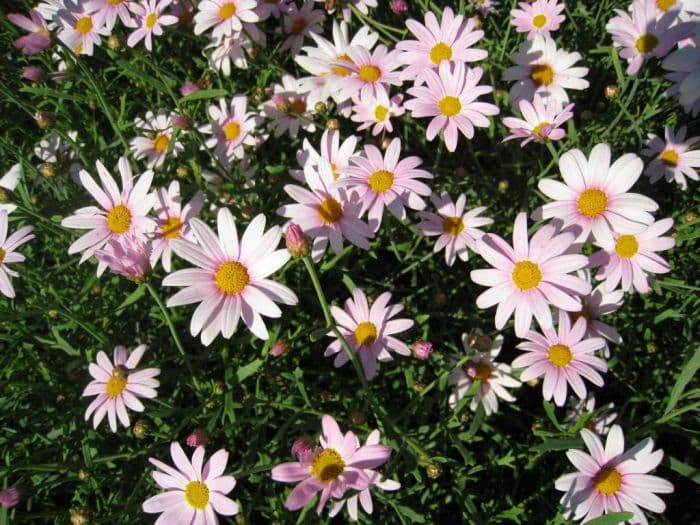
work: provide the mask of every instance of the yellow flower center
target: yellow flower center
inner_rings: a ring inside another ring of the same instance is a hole
[[[236,7],[234,3],[226,3],[221,6],[219,10],[219,18],[222,20],[226,20],[232,17],[236,14]]]
[[[326,483],[332,482],[342,474],[345,468],[345,464],[340,454],[335,449],[327,448],[322,451],[313,459],[311,467],[312,474],[323,482]]]
[[[516,263],[512,272],[512,279],[514,283],[520,290],[525,291],[535,287],[539,284],[542,278],[542,275],[538,265],[531,261],[526,260]]]
[[[107,226],[113,233],[122,234],[128,230],[130,226],[132,217],[129,209],[125,206],[120,204],[112,208],[109,212],[107,218]]]
[[[377,336],[377,331],[376,327],[373,323],[369,322],[363,322],[358,324],[354,332],[355,339],[359,345],[368,346],[372,344],[376,340]]]
[[[563,368],[567,366],[572,360],[572,354],[570,349],[568,346],[561,344],[556,344],[549,347],[548,354],[548,358],[551,363],[555,366],[559,368]]]
[[[160,153],[167,151],[170,141],[169,137],[164,134],[159,134],[153,141],[153,149]]]
[[[3,262],[6,255],[6,251],[4,249],[0,248],[0,264],[1,266]]]
[[[48,30],[44,28],[39,28],[41,29],[36,30],[35,33],[40,34],[45,36],[49,36],[49,34]]]
[[[659,9],[665,12],[676,4],[676,0],[656,0],[656,4]]]
[[[554,78],[554,72],[551,66],[547,64],[537,64],[532,66],[530,76],[531,80],[538,86],[547,86],[551,84]]]
[[[430,53],[430,58],[433,63],[438,65],[444,60],[450,60],[452,56],[452,50],[450,46],[443,42],[439,42],[431,48]]]
[[[146,19],[146,24],[145,24],[148,29],[152,29],[155,24],[156,24],[157,20],[157,14],[154,12],[148,15]]]
[[[336,180],[340,177],[340,173],[338,171],[338,167],[336,163],[332,162],[331,161],[331,166],[333,175],[333,179]]]
[[[231,141],[235,140],[239,136],[240,132],[240,125],[234,121],[230,121],[224,126],[223,130],[226,140]]]
[[[372,190],[378,193],[382,193],[388,191],[392,187],[394,179],[394,175],[392,172],[385,170],[378,170],[373,173],[369,178],[369,185]]]
[[[479,361],[470,361],[464,365],[464,370],[471,376],[470,372],[474,373],[473,379],[481,381],[486,381],[491,377],[492,373],[492,368],[488,363]]]
[[[209,489],[205,483],[197,481],[190,481],[185,487],[185,499],[188,504],[198,510],[205,510],[209,501]]]
[[[583,191],[579,197],[577,203],[578,210],[584,215],[590,218],[595,217],[602,213],[606,210],[608,201],[607,196],[602,190],[596,189],[588,189]]]
[[[113,372],[106,384],[105,391],[109,398],[114,398],[120,395],[126,387],[128,380],[128,372],[123,366],[114,368]]]
[[[453,237],[458,236],[464,229],[464,224],[461,217],[453,216],[455,217],[447,217],[443,219],[442,227],[444,232]]]
[[[124,0],[107,0],[107,3],[112,6],[117,6],[121,4]]]
[[[318,216],[320,217],[325,224],[332,224],[340,220],[343,215],[343,211],[341,205],[334,199],[330,197],[322,201],[317,211]]]
[[[622,476],[614,467],[606,467],[599,471],[599,472],[594,479],[594,488],[600,493],[604,495],[610,495],[615,493],[622,487]]]
[[[385,106],[381,105],[377,105],[374,112],[375,119],[378,121],[384,121],[387,116],[389,109]]]
[[[162,226],[161,231],[163,235],[166,239],[171,239],[176,238],[180,236],[180,232],[182,225],[180,218],[176,217],[169,217],[166,223]]]
[[[634,235],[621,235],[616,241],[615,247],[615,251],[617,255],[623,258],[630,258],[634,256],[637,252],[639,247],[639,243]]]
[[[247,269],[241,263],[234,261],[227,261],[222,264],[215,273],[215,281],[217,286],[222,293],[233,295],[241,293],[250,282],[250,278]]]
[[[541,138],[545,138],[547,137],[542,137],[540,134],[542,130],[545,126],[550,126],[553,124],[552,123],[544,121],[536,125],[533,129],[533,134],[540,136]]]
[[[657,36],[650,33],[639,36],[635,42],[635,46],[639,53],[648,53],[654,50],[659,44],[659,40]]]
[[[376,82],[381,76],[381,71],[378,67],[371,65],[366,65],[361,67],[358,73],[359,77],[366,82]]]
[[[537,28],[541,28],[545,26],[547,22],[547,17],[543,14],[537,14],[532,20],[532,24]]]
[[[78,33],[82,36],[84,36],[90,32],[93,27],[93,23],[91,17],[87,16],[79,18],[76,23],[75,28]]]
[[[333,66],[331,69],[333,73],[339,76],[347,76],[352,72],[348,69],[343,67],[337,66]],[[355,64],[349,55],[343,53],[337,57],[337,60],[347,62],[351,64]]]
[[[676,167],[678,163],[679,157],[678,153],[675,151],[670,149],[666,149],[668,150],[663,151],[659,157],[662,162],[668,166]]]
[[[438,105],[440,112],[444,115],[448,117],[452,117],[460,113],[462,107],[459,98],[452,96],[445,96],[439,101]]]

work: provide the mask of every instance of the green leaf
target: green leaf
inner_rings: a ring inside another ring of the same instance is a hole
[[[695,350],[693,355],[683,368],[673,388],[672,389],[663,415],[666,416],[674,409],[681,397],[687,385],[700,367],[700,347]]]
[[[225,96],[229,95],[229,91],[224,89],[208,89],[206,90],[200,90],[181,98],[179,102],[187,102],[205,99],[225,97]]]
[[[596,519],[587,522],[587,525],[616,525],[632,519],[635,515],[631,512],[616,512],[614,513],[609,513]]]
[[[120,315],[127,307],[136,302],[142,297],[143,297],[146,291],[146,285],[140,284],[134,291],[129,294],[126,298],[116,309],[116,315]]]
[[[582,440],[579,438],[569,437],[571,438],[550,439],[545,441],[541,444],[531,447],[532,451],[542,452],[562,450],[566,450],[574,448],[581,448]]]
[[[257,358],[245,366],[239,368],[236,373],[237,379],[239,383],[243,381],[257,372],[263,363],[263,361],[259,358]]]
[[[554,404],[548,401],[544,400],[543,403],[544,410],[546,414],[550,421],[553,425],[558,431],[563,432],[564,430],[558,420],[555,413],[555,408]]]
[[[669,456],[670,468],[680,474],[697,484],[700,484],[700,469],[687,464],[675,458],[676,457]]]

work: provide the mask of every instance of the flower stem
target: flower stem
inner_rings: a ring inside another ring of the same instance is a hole
[[[559,161],[559,155],[551,141],[547,140],[545,143],[547,148],[550,152],[554,160],[558,165]]]

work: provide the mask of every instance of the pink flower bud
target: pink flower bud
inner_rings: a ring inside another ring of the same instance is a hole
[[[102,263],[107,265],[113,273],[122,275],[135,282],[143,282],[151,272],[150,258],[151,252],[151,247],[143,239],[130,235],[125,235],[119,240],[114,239],[110,240],[104,248],[96,251],[94,256]]]
[[[45,73],[40,67],[34,66],[27,66],[22,68],[21,78],[28,80],[32,82],[38,82],[42,81],[45,77]]]
[[[433,346],[431,342],[419,340],[414,343],[412,347],[412,352],[414,357],[421,360],[427,360],[432,352],[433,350]]]
[[[269,352],[271,356],[278,357],[287,353],[289,350],[288,346],[285,340],[281,339],[277,341],[271,348]]]
[[[286,247],[291,254],[296,257],[301,257],[307,255],[310,249],[310,241],[301,228],[297,224],[290,222],[285,233]]]
[[[205,447],[209,440],[209,436],[207,430],[203,428],[197,428],[187,437],[186,441],[187,445],[191,447],[196,447],[200,446]]]
[[[200,90],[200,87],[196,84],[189,82],[185,84],[180,88],[180,92],[182,96],[186,96]]]
[[[21,493],[19,489],[15,487],[11,487],[5,490],[0,490],[0,507],[7,509],[11,508],[17,505],[21,498]]]
[[[310,461],[313,457],[315,449],[315,443],[310,437],[306,436],[301,436],[294,441],[291,451],[294,456],[296,456],[299,461],[303,463],[303,462]]]
[[[190,123],[188,118],[180,115],[173,115],[172,117],[172,121],[175,126],[182,130],[188,130],[190,127]]]
[[[391,11],[395,14],[399,14],[408,11],[408,6],[406,0],[391,0],[390,7]]]

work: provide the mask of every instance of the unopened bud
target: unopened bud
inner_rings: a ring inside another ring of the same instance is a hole
[[[307,461],[314,455],[315,445],[314,441],[308,436],[301,436],[295,440],[293,444],[291,449],[292,455],[296,456],[299,461],[302,462]]]
[[[335,130],[339,129],[340,125],[338,120],[336,119],[329,119],[326,124],[326,129],[331,130]]]
[[[442,474],[443,470],[441,466],[440,465],[435,463],[432,463],[428,465],[426,469],[428,477],[432,479],[436,479],[439,478]]]
[[[380,145],[382,150],[386,150],[389,146],[391,144],[392,140],[390,137],[384,137]]]
[[[121,49],[122,45],[120,40],[118,36],[114,34],[113,34],[108,37],[107,42],[107,46],[110,50],[114,51],[118,51]]]
[[[498,191],[501,193],[503,193],[508,190],[509,186],[509,182],[506,180],[500,180],[498,184]]]
[[[220,380],[212,380],[212,390],[215,395],[222,395],[224,392],[224,383]]]
[[[685,217],[684,215],[684,220],[689,223],[691,223],[698,219],[696,218],[698,217],[696,213],[691,211],[691,212],[686,213]]]
[[[187,445],[191,447],[198,447],[200,446],[205,447],[209,440],[209,436],[207,430],[203,428],[196,428],[186,439]]]
[[[300,227],[295,222],[290,222],[285,233],[285,239],[286,247],[292,256],[297,257],[301,257],[305,256],[309,253],[311,245],[310,240]]]
[[[56,173],[55,166],[53,163],[47,162],[39,165],[38,169],[42,176],[49,179],[55,177]]]
[[[0,508],[8,509],[13,507],[17,505],[21,500],[22,492],[16,487],[11,487],[7,489],[0,490]]]
[[[353,424],[358,426],[365,423],[366,419],[364,411],[358,408],[354,408],[350,413],[350,419]]]
[[[34,115],[34,119],[37,126],[41,129],[46,129],[52,125],[51,115],[47,112],[41,111],[37,111]]]
[[[390,5],[390,10],[395,14],[399,14],[408,11],[408,6],[405,0],[391,0]]]
[[[314,111],[317,113],[322,113],[326,111],[327,107],[325,103],[321,101],[320,101],[316,103],[314,107]]]
[[[604,89],[604,94],[605,98],[609,100],[613,100],[617,98],[618,97],[620,92],[620,88],[616,85],[612,84],[614,85],[607,85]]]
[[[286,341],[282,339],[276,341],[270,349],[269,353],[274,357],[278,357],[284,354],[288,353],[289,349],[288,345]]]
[[[79,469],[77,473],[77,476],[80,481],[86,481],[90,476],[89,472],[83,469]]]
[[[21,78],[29,81],[35,83],[41,82],[45,77],[45,72],[40,68],[36,66],[27,66],[22,68]]]
[[[422,360],[427,360],[432,352],[433,350],[433,346],[431,342],[427,341],[419,340],[414,343],[412,347],[412,353],[415,358]]]
[[[135,437],[139,439],[143,439],[149,434],[150,428],[150,424],[147,420],[139,419],[134,424],[132,431]]]
[[[88,525],[91,521],[91,513],[87,507],[81,507],[70,510],[70,521],[72,525]]]
[[[180,178],[185,178],[189,175],[190,171],[190,167],[184,164],[180,164],[176,169],[176,175]]]
[[[171,120],[176,127],[182,130],[188,130],[190,127],[190,122],[188,118],[181,115],[173,115]]]
[[[189,82],[180,87],[180,92],[183,97],[191,94],[200,90],[200,88],[197,84]]]
[[[657,350],[657,346],[653,341],[649,341],[646,345],[646,350],[647,348],[648,353],[655,353]]]

